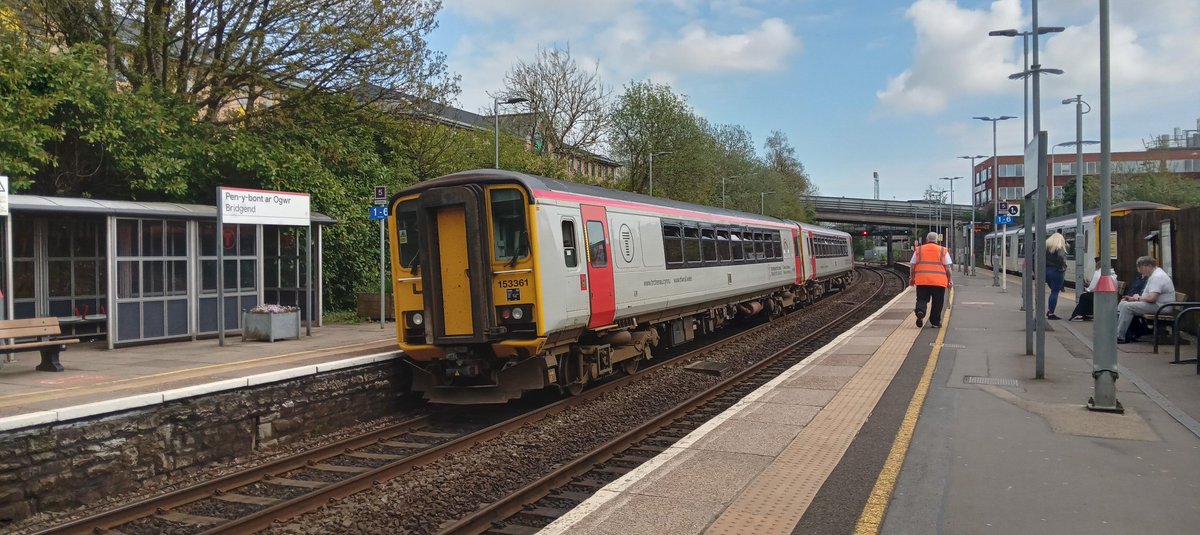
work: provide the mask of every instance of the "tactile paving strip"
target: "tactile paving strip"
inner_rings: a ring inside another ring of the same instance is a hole
[[[912,328],[899,328],[892,333],[864,366],[830,401],[766,470],[759,475],[705,532],[711,535],[742,534],[768,535],[773,534],[790,534],[829,475],[839,462],[895,375],[921,330]]]

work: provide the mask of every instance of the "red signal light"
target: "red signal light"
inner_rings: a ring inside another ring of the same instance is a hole
[[[860,235],[864,237],[868,236],[868,231],[864,230],[862,231],[861,231]]]

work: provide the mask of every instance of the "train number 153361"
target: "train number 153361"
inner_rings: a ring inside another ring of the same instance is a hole
[[[528,279],[512,279],[508,280],[502,280],[498,281],[499,288],[515,288],[524,287],[528,285]]]

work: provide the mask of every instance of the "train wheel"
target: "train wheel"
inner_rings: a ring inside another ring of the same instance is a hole
[[[581,355],[576,354],[572,354],[565,359],[567,364],[565,378],[568,381],[564,389],[571,395],[576,396],[582,393],[589,379],[586,370],[588,367],[583,364]]]
[[[634,375],[638,370],[640,362],[640,358],[632,358],[621,362],[620,364],[623,372],[627,375]]]

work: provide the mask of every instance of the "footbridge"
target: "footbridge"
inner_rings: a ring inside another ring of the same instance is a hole
[[[899,201],[835,197],[810,196],[803,199],[815,210],[815,218],[818,222],[897,226],[902,227],[925,226],[946,226],[953,218],[953,214],[957,213],[959,221],[971,221],[971,207],[967,205],[942,203],[924,200]]]

